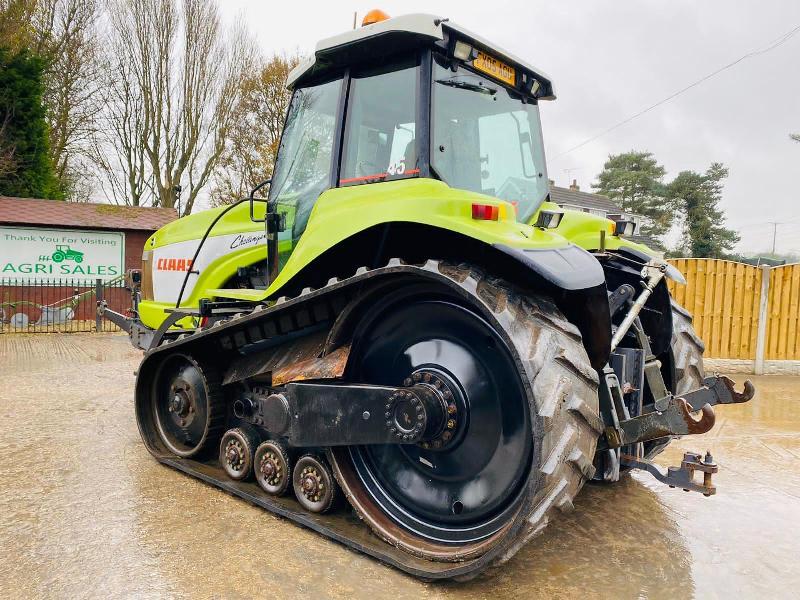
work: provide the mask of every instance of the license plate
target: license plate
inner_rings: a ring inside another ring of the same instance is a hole
[[[515,86],[515,72],[514,68],[491,56],[478,50],[478,56],[473,62],[473,67],[491,76],[512,86]]]

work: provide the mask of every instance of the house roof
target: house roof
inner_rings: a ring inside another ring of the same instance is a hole
[[[666,249],[664,245],[656,238],[650,235],[636,233],[635,235],[626,238],[634,242],[645,245],[654,250],[660,250],[662,251]]]
[[[77,203],[60,201],[0,196],[0,225],[54,226],[72,228],[155,231],[164,225],[177,219],[177,212],[171,208],[136,207],[105,204]]]
[[[603,210],[609,213],[619,213],[623,211],[619,206],[605,196],[551,185],[550,189],[551,199],[555,204],[576,206],[589,209]]]

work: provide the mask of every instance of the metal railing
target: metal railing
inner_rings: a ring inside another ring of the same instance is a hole
[[[116,311],[123,313],[130,309],[130,296],[122,277],[105,282],[100,279],[24,279],[0,278],[0,333],[106,332],[120,331],[116,325],[96,315],[97,301],[104,300]]]

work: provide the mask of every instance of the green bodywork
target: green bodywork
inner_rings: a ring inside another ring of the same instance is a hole
[[[373,184],[329,189],[320,195],[314,206],[303,234],[292,249],[291,228],[294,214],[287,215],[287,231],[280,236],[279,251],[288,256],[278,276],[267,289],[225,289],[221,287],[236,274],[238,268],[266,260],[266,244],[232,252],[216,259],[198,275],[193,291],[182,300],[181,307],[197,307],[201,298],[219,299],[223,298],[260,302],[273,298],[310,262],[340,242],[371,227],[385,223],[417,223],[444,229],[490,244],[498,244],[521,249],[556,248],[574,244],[587,250],[596,250],[600,245],[600,230],[606,231],[605,248],[612,250],[627,247],[652,254],[650,248],[613,235],[614,222],[592,214],[562,209],[553,203],[543,203],[539,210],[552,210],[564,213],[558,228],[544,229],[516,221],[514,206],[509,203],[484,195],[452,188],[437,179],[413,178]],[[145,250],[152,250],[174,243],[201,238],[209,225],[223,208],[216,208],[180,219],[160,229],[146,243]],[[233,209],[217,223],[209,237],[243,233],[261,234],[265,225],[250,220],[248,203]],[[146,326],[156,328],[166,316],[164,309],[173,308],[173,304],[144,300],[139,305],[139,317]],[[493,204],[501,208],[498,221],[474,220],[472,216],[472,203]],[[256,203],[256,217],[262,218],[265,210],[263,203]],[[186,318],[179,326],[194,327],[192,320]],[[536,223],[537,212],[529,222]]]

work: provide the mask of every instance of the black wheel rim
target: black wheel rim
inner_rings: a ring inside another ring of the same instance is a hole
[[[505,343],[487,322],[473,312],[450,301],[438,299],[420,299],[404,302],[371,321],[355,347],[356,380],[375,384],[399,386],[415,372],[435,372],[447,380],[466,416],[452,443],[441,449],[426,449],[419,445],[396,445],[351,447],[349,453],[355,472],[372,498],[392,520],[415,534],[432,541],[459,544],[481,540],[500,530],[515,514],[531,464],[532,440],[527,398],[514,361]]]
[[[186,357],[179,355],[171,358],[160,367],[155,377],[154,390],[154,413],[157,430],[162,441],[170,451],[180,456],[191,456],[200,450],[206,438],[208,429],[208,395],[203,374],[199,367],[192,361]]]

